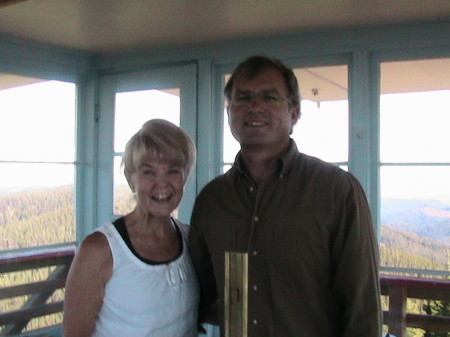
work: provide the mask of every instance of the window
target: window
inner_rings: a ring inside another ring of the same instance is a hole
[[[51,81],[8,74],[0,74],[0,236],[0,250],[8,250],[75,242],[74,192],[75,160],[75,109],[76,84],[57,81]]]
[[[434,59],[396,62],[385,62],[381,64],[380,131],[380,198],[382,267],[404,268],[417,273],[424,270],[438,271],[449,271],[450,231],[450,134],[447,129],[450,124],[450,59]]]
[[[337,164],[344,168],[348,167],[348,153],[349,131],[348,124],[349,120],[348,97],[348,78],[346,65],[330,66],[295,69],[295,72],[298,79],[302,98],[301,107],[301,117],[294,129],[292,137],[296,141],[299,151],[319,158],[325,161]]]
[[[195,64],[183,64],[185,65],[156,68],[149,70],[135,72],[105,75],[100,78],[99,89],[99,123],[98,146],[101,150],[98,154],[99,171],[97,188],[99,201],[96,206],[97,220],[92,224],[93,228],[110,221],[118,216],[127,214],[134,209],[135,205],[133,194],[126,181],[121,165],[123,153],[127,142],[141,127],[148,120],[158,118],[167,120],[183,128],[195,140],[197,124],[196,111],[196,78],[197,68]],[[183,197],[176,215],[181,221],[188,222],[196,194],[196,173],[194,169],[186,183]]]
[[[334,163],[345,169],[348,167],[348,119],[349,113],[348,106],[347,65],[338,66],[332,66],[301,68],[293,69],[299,82],[301,97],[301,117],[294,129],[292,137],[296,142],[300,152],[321,158],[323,160]],[[233,162],[236,154],[239,150],[239,145],[232,135],[227,122],[227,115],[225,110],[224,114],[223,163],[223,171],[227,170]],[[226,81],[230,75],[226,75]]]
[[[144,123],[150,119],[158,118],[167,120],[179,126],[180,124],[180,106],[179,89],[159,90],[146,90],[131,92],[122,92],[116,94],[116,100],[114,144],[115,155],[114,160],[114,215],[124,215],[129,213],[134,209],[135,204],[132,192],[123,173],[123,168],[121,164],[123,154],[127,142],[140,128]]]

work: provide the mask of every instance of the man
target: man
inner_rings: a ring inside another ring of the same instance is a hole
[[[242,146],[231,169],[208,184],[198,196],[192,216],[190,236],[191,253],[200,281],[202,293],[200,315],[205,318],[216,303],[219,321],[223,337],[224,315],[224,255],[226,251],[249,253],[248,337],[378,337],[382,335],[378,265],[378,250],[369,207],[362,187],[352,175],[332,165],[299,152],[290,135],[300,116],[300,101],[298,84],[293,71],[277,60],[255,55],[246,60],[236,68],[225,88],[225,93],[228,103],[228,120],[233,135]]]

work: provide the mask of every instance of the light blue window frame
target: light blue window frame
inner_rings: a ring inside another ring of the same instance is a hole
[[[99,77],[99,89],[98,148],[102,150],[98,151],[98,171],[97,188],[98,194],[97,215],[97,225],[109,222],[114,218],[113,213],[113,160],[115,155],[114,148],[114,128],[115,94],[119,92],[153,89],[159,89],[180,88],[180,126],[188,132],[195,141],[197,132],[196,101],[197,88],[196,83],[197,66],[193,64],[185,64],[166,67],[157,67],[153,69],[126,73],[104,75]],[[193,170],[188,180],[182,202],[179,211],[179,219],[185,222],[189,222],[192,208],[196,194],[196,170]]]

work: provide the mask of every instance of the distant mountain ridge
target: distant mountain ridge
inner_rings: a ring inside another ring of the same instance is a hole
[[[381,230],[382,238],[380,246],[382,251],[383,265],[411,268],[430,269],[435,269],[442,270],[446,268],[448,262],[448,257],[446,253],[448,248],[448,244],[443,243],[430,239],[422,237],[416,234],[384,225]]]
[[[450,206],[433,200],[398,200],[388,199],[382,200],[381,231],[381,247],[382,264],[386,266],[434,270],[448,270],[450,263]],[[48,189],[18,192],[6,195],[0,195],[0,249],[14,249],[24,247],[73,241],[75,237],[75,223],[73,211],[73,186],[68,186]],[[118,211],[129,208],[129,192],[122,190],[116,200],[119,207]]]
[[[434,200],[412,200],[390,199],[383,199],[381,203],[381,223],[392,228],[416,234],[422,237],[431,239],[438,242],[450,244],[450,205]]]

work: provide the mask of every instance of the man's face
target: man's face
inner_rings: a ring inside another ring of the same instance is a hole
[[[272,147],[275,149],[284,146],[288,143],[292,129],[299,117],[299,107],[293,106],[287,98],[288,90],[282,74],[278,71],[274,69],[267,69],[254,78],[249,79],[241,75],[236,78],[232,90],[228,110],[228,121],[232,133],[243,149],[264,148]]]

